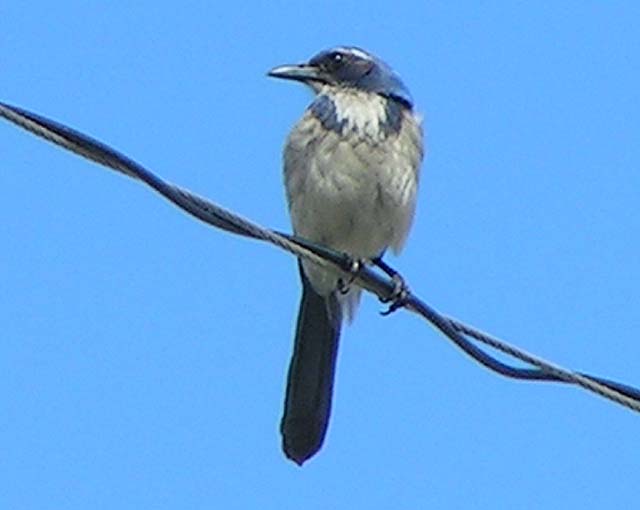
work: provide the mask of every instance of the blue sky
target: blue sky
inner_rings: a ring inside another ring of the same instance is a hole
[[[332,422],[323,451],[301,469],[282,457],[278,429],[299,290],[294,259],[273,248],[228,235],[197,223],[137,183],[66,153],[3,122],[0,126],[0,453],[0,507],[25,509],[146,508],[630,508],[637,503],[640,416],[575,388],[508,381],[477,366],[416,317],[402,312],[383,319],[374,298],[365,298],[360,314],[342,338]],[[162,176],[274,229],[289,229],[281,176],[281,149],[285,135],[311,98],[299,85],[268,79],[264,72],[274,65],[301,61],[329,45],[356,44],[382,56],[402,75],[425,119],[428,144],[416,220],[405,253],[390,262],[401,270],[417,294],[439,309],[566,366],[640,385],[640,236],[640,143],[640,5],[636,2],[428,2],[220,3],[219,2],[31,2],[5,2],[0,8],[0,99],[57,119],[109,143]]]

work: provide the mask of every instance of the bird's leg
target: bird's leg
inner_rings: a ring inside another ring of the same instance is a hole
[[[380,299],[384,303],[390,303],[388,309],[379,313],[384,316],[389,315],[406,304],[407,301],[410,294],[408,286],[402,276],[390,266],[383,261],[382,256],[372,259],[372,263],[392,279],[394,285],[394,289],[391,295],[388,299]]]
[[[350,285],[352,284],[356,277],[362,266],[364,261],[353,258],[351,258],[349,262],[350,262],[349,274],[348,278],[344,279],[342,277],[338,278],[338,292],[344,295],[348,293]]]

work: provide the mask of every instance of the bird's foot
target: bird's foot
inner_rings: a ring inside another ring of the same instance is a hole
[[[363,261],[355,259],[351,259],[350,263],[349,274],[348,278],[339,278],[337,284],[338,288],[338,292],[343,295],[348,293],[351,285],[355,279],[362,266]]]
[[[391,277],[394,285],[394,289],[391,295],[388,299],[380,300],[384,303],[390,303],[387,309],[379,313],[383,316],[387,316],[406,305],[409,299],[410,293],[409,289],[403,278],[397,273]]]
[[[381,257],[379,257],[372,260],[373,264],[381,270],[391,278],[393,282],[394,288],[389,298],[380,300],[384,303],[390,303],[387,309],[379,313],[385,317],[398,309],[406,305],[410,295],[410,292],[408,286],[400,274],[383,261]]]

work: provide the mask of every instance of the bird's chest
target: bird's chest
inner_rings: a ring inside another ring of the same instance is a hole
[[[342,209],[353,207],[368,209],[380,205],[382,192],[392,192],[394,176],[393,156],[390,152],[391,147],[384,143],[375,141],[371,137],[359,136],[353,133],[342,135],[329,132],[318,138],[312,150],[305,184],[308,192],[320,195],[321,199],[327,200]]]
[[[285,177],[290,209],[296,232],[305,237],[342,250],[374,257],[394,239],[394,226],[406,207],[409,175],[396,137],[382,131],[379,111],[373,108],[368,113],[361,111],[347,120],[338,117],[335,121],[341,123],[339,129],[330,129],[313,115],[305,116],[292,133],[285,151]]]
[[[292,133],[286,151],[300,161],[291,168],[291,172],[300,171],[302,183],[309,193],[317,193],[330,203],[339,202],[342,207],[348,207],[353,203],[362,208],[372,204],[363,202],[374,197],[381,190],[392,192],[396,170],[393,165],[399,149],[394,142],[395,136],[389,132],[388,113],[385,100],[377,96],[353,93],[335,95],[331,97],[323,96],[316,100]]]

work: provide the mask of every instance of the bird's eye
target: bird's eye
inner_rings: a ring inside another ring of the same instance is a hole
[[[339,65],[343,62],[344,58],[343,54],[338,52],[333,52],[330,56],[331,61],[333,65]]]

